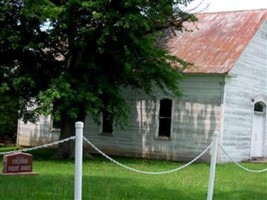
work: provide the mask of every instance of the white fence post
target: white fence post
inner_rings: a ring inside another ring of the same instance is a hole
[[[217,131],[215,131],[212,137],[213,137],[212,140],[213,144],[212,145],[212,151],[210,167],[210,169],[209,184],[208,191],[207,200],[212,200],[213,198],[213,194],[215,178],[216,167],[217,155],[218,144],[219,132]]]
[[[84,125],[83,122],[76,122],[75,125],[75,132],[76,136],[75,145],[75,177],[74,196],[74,200],[82,200],[82,171],[83,153],[83,129]]]

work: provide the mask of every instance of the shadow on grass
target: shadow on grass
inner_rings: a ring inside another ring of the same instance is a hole
[[[177,184],[177,189],[171,189],[167,188],[159,182],[148,186],[141,181],[139,182],[130,178],[120,178],[96,176],[85,176],[83,179],[83,199],[98,200],[178,200],[194,200],[205,199],[203,194],[196,196],[192,196],[184,191],[179,190],[179,186]],[[1,200],[19,200],[23,199],[32,200],[72,200],[74,195],[74,177],[70,175],[66,176],[58,175],[45,175],[41,174],[38,176],[22,176],[18,177],[2,176],[0,184],[0,194]]]

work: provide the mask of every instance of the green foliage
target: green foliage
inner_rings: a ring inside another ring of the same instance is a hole
[[[195,21],[194,16],[179,10],[179,4],[186,4],[192,0],[179,1],[175,0],[161,0],[157,1],[137,0],[99,0],[95,1],[75,0],[8,0],[0,2],[0,72],[1,84],[7,84],[10,90],[20,101],[20,116],[26,120],[34,119],[38,113],[49,114],[59,117],[67,116],[74,120],[83,119],[86,112],[91,114],[96,120],[104,108],[112,113],[118,125],[124,125],[129,109],[121,94],[121,89],[129,87],[144,90],[147,94],[151,94],[154,86],[179,96],[180,92],[177,82],[183,77],[174,66],[180,65],[186,67],[188,63],[169,55],[167,50],[158,44],[158,38],[162,36],[162,32],[167,29],[183,30],[183,21]]]
[[[8,89],[8,86],[5,84],[3,84],[1,88],[0,86],[0,138],[5,138],[14,139],[17,130],[18,110],[18,101],[16,98],[12,98],[12,96],[11,95],[7,93]]]
[[[103,200],[166,200],[199,200],[206,199],[207,195],[209,175],[209,164],[205,163],[200,163],[194,164],[178,172],[164,175],[149,175],[139,174],[129,171],[118,166],[102,157],[95,156],[92,160],[83,161],[83,180],[82,199]],[[37,176],[1,176],[0,187],[0,192],[1,200],[18,199],[37,200],[44,200],[73,199],[74,189],[74,162],[70,160],[50,160],[45,155],[52,155],[50,151],[41,152],[45,149],[33,152],[33,171],[40,174]],[[219,200],[266,200],[266,173],[250,173],[244,171],[233,164],[224,164],[216,166],[216,178],[214,188],[214,199]],[[176,168],[184,164],[176,162],[134,159],[118,158],[114,159],[130,167],[147,171],[165,171]],[[265,169],[267,164],[244,163],[242,165],[251,169]]]

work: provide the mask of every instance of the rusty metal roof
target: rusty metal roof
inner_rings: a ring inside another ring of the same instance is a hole
[[[237,11],[210,13],[202,13],[196,14],[198,21],[194,23],[190,23],[186,24],[186,28],[192,31],[186,31],[177,35],[177,36],[170,38],[167,43],[171,54],[183,59],[194,64],[194,66],[187,68],[182,72],[189,73],[225,73],[229,72],[258,29],[267,17],[267,9],[262,9],[260,10]]]

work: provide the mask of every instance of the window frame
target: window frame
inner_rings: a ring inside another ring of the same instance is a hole
[[[100,132],[103,135],[112,136],[114,131],[114,121],[111,113],[106,110],[102,111],[101,123]],[[111,122],[109,122],[108,118],[107,120],[108,116],[111,117]],[[107,117],[105,117],[106,115],[107,113]],[[107,127],[107,129],[104,128]]]
[[[257,101],[258,102],[255,102],[253,109],[255,114],[256,113],[262,113],[262,114],[266,113],[266,104],[265,103],[261,101]],[[261,106],[262,110],[258,110],[257,107],[257,105]]]
[[[171,140],[172,132],[173,114],[173,100],[169,98],[163,98],[158,101],[158,102],[157,121],[157,127],[156,138],[158,139]],[[169,128],[169,132],[168,134],[164,134],[160,133],[161,125],[161,120],[163,120],[166,119],[170,120],[168,130]],[[165,101],[171,104],[166,106],[170,106],[169,111],[170,112],[168,116],[160,115],[163,114],[167,114],[165,113],[161,113],[162,103],[162,102],[166,102]]]
[[[50,118],[50,131],[60,131],[61,129],[61,127],[55,127],[54,124],[55,124],[54,121],[56,121],[54,117],[52,115]],[[59,120],[59,123],[61,123],[61,120]]]

